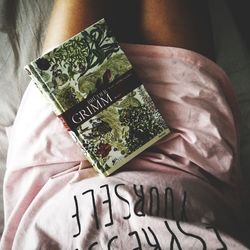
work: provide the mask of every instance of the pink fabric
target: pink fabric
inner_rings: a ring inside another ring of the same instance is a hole
[[[144,185],[148,193],[154,186],[162,195],[170,185],[179,201],[186,192],[190,200],[187,209],[190,218],[182,225],[192,233],[203,232],[207,244],[216,247],[222,244],[219,239],[212,240],[216,234],[211,231],[207,232],[205,227],[195,225],[199,223],[214,223],[225,229],[226,233],[233,234],[231,228],[237,229],[236,222],[229,223],[227,219],[238,217],[240,204],[237,196],[240,174],[237,168],[237,132],[235,119],[237,112],[235,101],[227,76],[216,64],[193,52],[181,49],[156,46],[122,45],[138,74],[154,100],[161,113],[171,128],[172,133],[131,161],[111,177],[104,179],[96,175],[78,147],[72,140],[58,118],[52,112],[50,107],[34,85],[30,84],[24,96],[10,135],[7,168],[4,185],[5,229],[1,242],[0,249],[77,249],[87,249],[93,236],[98,237],[100,246],[104,247],[108,240],[105,228],[110,226],[110,232],[122,232],[123,227],[135,230],[149,224],[155,231],[160,239],[167,238],[161,232],[163,226],[167,229],[166,219],[170,225],[176,225],[175,218],[165,218],[161,225],[160,219],[165,216],[148,216],[143,220],[132,213],[131,219],[125,223],[122,219],[126,210],[125,204],[115,203],[113,211],[116,222],[107,226],[101,224],[102,232],[94,227],[96,221],[93,217],[91,202],[81,203],[82,212],[80,216],[85,222],[81,236],[73,237],[76,230],[67,220],[74,217],[76,201],[85,189],[93,189],[96,194],[95,199],[104,201],[97,203],[97,210],[101,212],[105,199],[100,197],[107,184],[113,190],[110,196],[114,202],[118,198],[116,187],[122,186],[130,206],[136,206],[136,194],[132,189]],[[224,244],[244,250],[244,247],[221,232]],[[117,249],[125,249],[126,239],[133,234],[129,234],[123,239],[115,238]],[[191,241],[185,240],[184,246],[204,244],[193,237]],[[107,219],[107,214],[103,213],[101,221]],[[140,243],[146,248],[147,240]],[[167,237],[171,243],[171,234]],[[201,197],[207,196],[207,201]],[[240,223],[240,217],[236,221]]]

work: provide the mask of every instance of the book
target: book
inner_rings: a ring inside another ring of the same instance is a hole
[[[97,22],[50,51],[30,63],[25,68],[37,87],[50,103],[56,115],[61,119],[69,133],[81,148],[84,154],[93,167],[102,175],[108,176],[137,155],[169,133],[169,129],[140,80],[137,77],[130,62],[112,34],[104,19]]]

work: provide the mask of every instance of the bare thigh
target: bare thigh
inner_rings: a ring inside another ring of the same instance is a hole
[[[55,5],[53,10],[44,45],[44,50],[54,47],[65,40],[74,35],[99,19],[105,17],[119,41],[124,42],[138,43],[171,46],[189,49],[200,53],[208,57],[213,58],[212,34],[211,31],[209,13],[206,0],[202,1],[198,0],[125,0],[86,0],[82,1],[76,0],[55,0]]]
[[[200,53],[208,57],[213,58],[213,43],[210,20],[210,16],[207,1],[193,0],[129,0],[125,1],[113,0],[109,0],[109,12],[107,18],[118,39],[122,42],[127,42],[160,45],[179,47],[189,49]]]

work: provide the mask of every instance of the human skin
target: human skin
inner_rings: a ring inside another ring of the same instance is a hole
[[[192,50],[200,53],[208,57],[213,58],[212,36],[208,10],[206,1],[192,0],[128,0],[124,1],[116,0],[55,0],[55,2],[44,43],[44,52],[58,45],[98,20],[105,17],[115,35],[120,42],[160,45],[178,47]]]

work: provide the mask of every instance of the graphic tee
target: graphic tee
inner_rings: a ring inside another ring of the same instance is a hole
[[[136,45],[122,45],[139,77],[144,83],[172,132],[125,165],[122,170],[106,178],[98,176],[68,134],[60,120],[56,118],[47,103],[33,84],[29,85],[19,109],[15,123],[9,132],[10,137],[7,167],[4,183],[5,227],[0,246],[0,250],[13,249],[64,249],[171,249],[247,249],[242,242],[244,234],[248,236],[244,222],[244,214],[241,208],[237,156],[236,107],[228,78],[216,64],[193,52],[176,48]]]
[[[16,249],[121,249],[247,249],[227,235],[225,231],[231,235],[235,230],[235,226],[239,224],[231,206],[227,202],[222,195],[209,185],[195,178],[177,172],[172,174],[162,174],[151,172],[140,172],[120,173],[106,179],[98,177],[94,177],[81,181],[81,173],[67,176],[59,176],[46,185],[45,189],[51,190],[55,182],[64,182],[69,176],[73,177],[64,188],[51,195],[51,199],[41,194],[39,200],[34,201],[33,207],[38,208],[40,202],[40,208],[27,211],[26,216],[35,220],[26,220],[15,239]]]

